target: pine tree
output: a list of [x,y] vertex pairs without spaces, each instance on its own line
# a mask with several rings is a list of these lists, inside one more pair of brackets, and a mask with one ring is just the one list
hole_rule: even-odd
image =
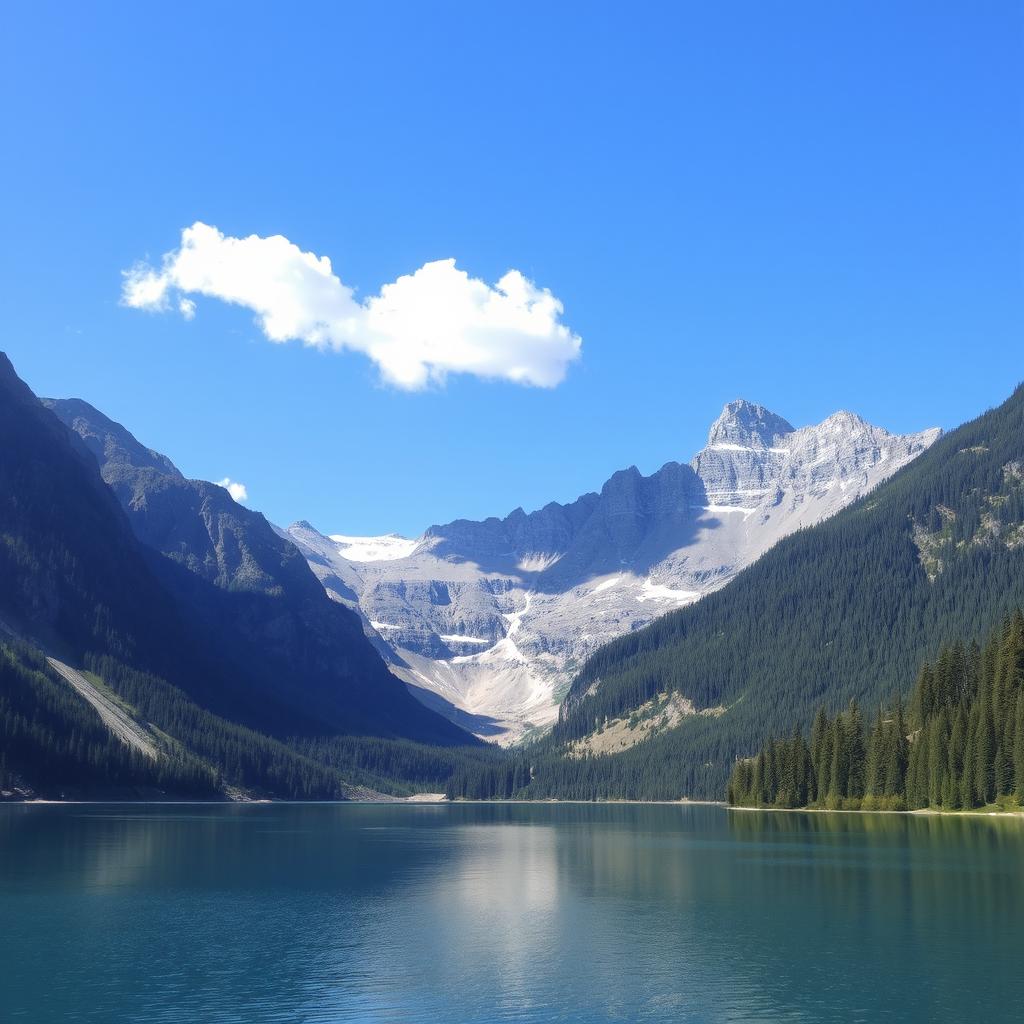
[[762,806],[766,804],[764,766],[765,758],[764,751],[758,753],[754,761],[750,791],[750,802],[752,806]]
[[857,703],[854,699],[850,704],[845,727],[848,754],[846,795],[852,798],[862,798],[864,794],[865,766],[866,758],[862,717]]
[[887,732],[887,738],[883,785],[883,794],[890,797],[904,795],[909,756],[909,746],[907,738],[907,728],[902,699],[898,699],[894,711],[893,720]]
[[808,802],[814,803],[824,796],[827,791],[827,785],[824,791],[819,791],[819,785],[823,776],[823,752],[829,728],[828,718],[824,707],[819,707],[814,720],[811,733],[811,741],[809,754],[810,760],[810,778],[808,790]]
[[974,748],[975,761],[974,766],[974,799],[977,804],[984,805],[990,802],[994,796],[994,733],[990,700],[990,691],[984,684],[979,697]]
[[910,809],[917,809],[927,806],[928,798],[926,771],[929,759],[928,752],[929,731],[927,726],[922,726],[915,734],[913,742],[910,746],[906,785],[906,794],[907,804]]
[[958,707],[954,716],[948,747],[946,786],[943,793],[943,805],[954,810],[962,806],[961,781],[964,771],[964,762],[966,739],[966,718],[962,707]]
[[884,765],[886,750],[887,732],[883,718],[881,705],[879,705],[874,725],[869,739],[865,775],[865,798],[874,798],[881,795],[883,789]]
[[828,794],[828,804],[833,807],[839,806],[847,794],[847,787],[849,780],[849,753],[847,747],[847,736],[842,714],[833,719],[831,731],[831,753],[830,784]]
[[941,806],[943,789],[948,763],[948,726],[946,708],[941,708],[932,718],[929,724],[927,771],[927,804],[934,807]]
[[1014,740],[1013,753],[1015,784],[1015,792],[1020,803],[1024,805],[1024,687],[1018,690],[1015,712]]

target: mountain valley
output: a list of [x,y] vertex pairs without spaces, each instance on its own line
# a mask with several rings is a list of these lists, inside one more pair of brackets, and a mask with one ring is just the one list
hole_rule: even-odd
[[835,515],[925,451],[940,435],[937,429],[895,436],[849,412],[839,412],[816,425],[798,429],[761,406],[739,400],[728,404],[710,429],[707,444],[689,463],[669,463],[647,478],[634,467],[615,473],[601,489],[564,506],[554,502],[531,514],[518,509],[503,519],[461,520],[430,528],[419,538],[324,535],[304,521],[286,530],[331,596],[359,612],[365,628],[392,667],[419,698],[479,736],[507,745],[547,730],[557,718],[559,704],[580,666],[602,645],[724,586],[785,536]]

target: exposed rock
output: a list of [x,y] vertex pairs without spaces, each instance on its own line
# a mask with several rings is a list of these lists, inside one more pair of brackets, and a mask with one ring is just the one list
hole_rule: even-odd
[[[816,426],[794,429],[787,421],[756,404],[730,402],[710,429],[707,446],[688,464],[671,462],[647,478],[634,467],[614,473],[601,489],[566,505],[552,503],[529,515],[519,508],[504,519],[462,520],[428,529],[420,539],[326,537],[304,522],[287,530],[329,592],[361,613],[366,628],[380,646],[391,650],[391,667],[423,697],[425,689],[475,719],[478,733],[507,743],[550,725],[576,668],[599,646],[723,585],[785,535],[834,514],[924,451],[940,435],[938,429],[905,436],[891,434],[848,412],[838,412]],[[372,557],[379,548],[389,557]]]

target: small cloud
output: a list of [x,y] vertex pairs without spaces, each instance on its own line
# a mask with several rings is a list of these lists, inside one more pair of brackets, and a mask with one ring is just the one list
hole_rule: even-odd
[[540,387],[554,387],[562,381],[570,364],[580,357],[582,339],[561,322],[563,305],[554,295],[512,268],[492,286],[458,268],[454,259],[436,260],[381,287],[379,293],[360,302],[334,272],[329,258],[304,251],[284,236],[238,238],[224,235],[217,228],[198,221],[182,231],[180,247],[166,254],[159,269],[142,262],[123,273],[122,305],[157,312],[176,308],[188,320],[196,314],[194,295],[203,295],[252,310],[265,337],[276,344],[297,340],[312,348],[360,351],[374,361],[386,382],[407,390],[421,389],[456,372]]
[[245,485],[236,481],[232,481],[228,476],[216,482],[217,485],[227,489],[231,497],[237,502],[241,503],[248,500],[247,489]]

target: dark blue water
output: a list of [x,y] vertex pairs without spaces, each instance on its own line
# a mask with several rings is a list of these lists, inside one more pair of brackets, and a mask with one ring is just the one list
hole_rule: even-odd
[[713,807],[546,805],[406,805],[118,806],[0,806],[0,1021],[282,1022],[723,1021],[1020,1021],[1024,933],[1024,822],[1002,819],[736,813]]

